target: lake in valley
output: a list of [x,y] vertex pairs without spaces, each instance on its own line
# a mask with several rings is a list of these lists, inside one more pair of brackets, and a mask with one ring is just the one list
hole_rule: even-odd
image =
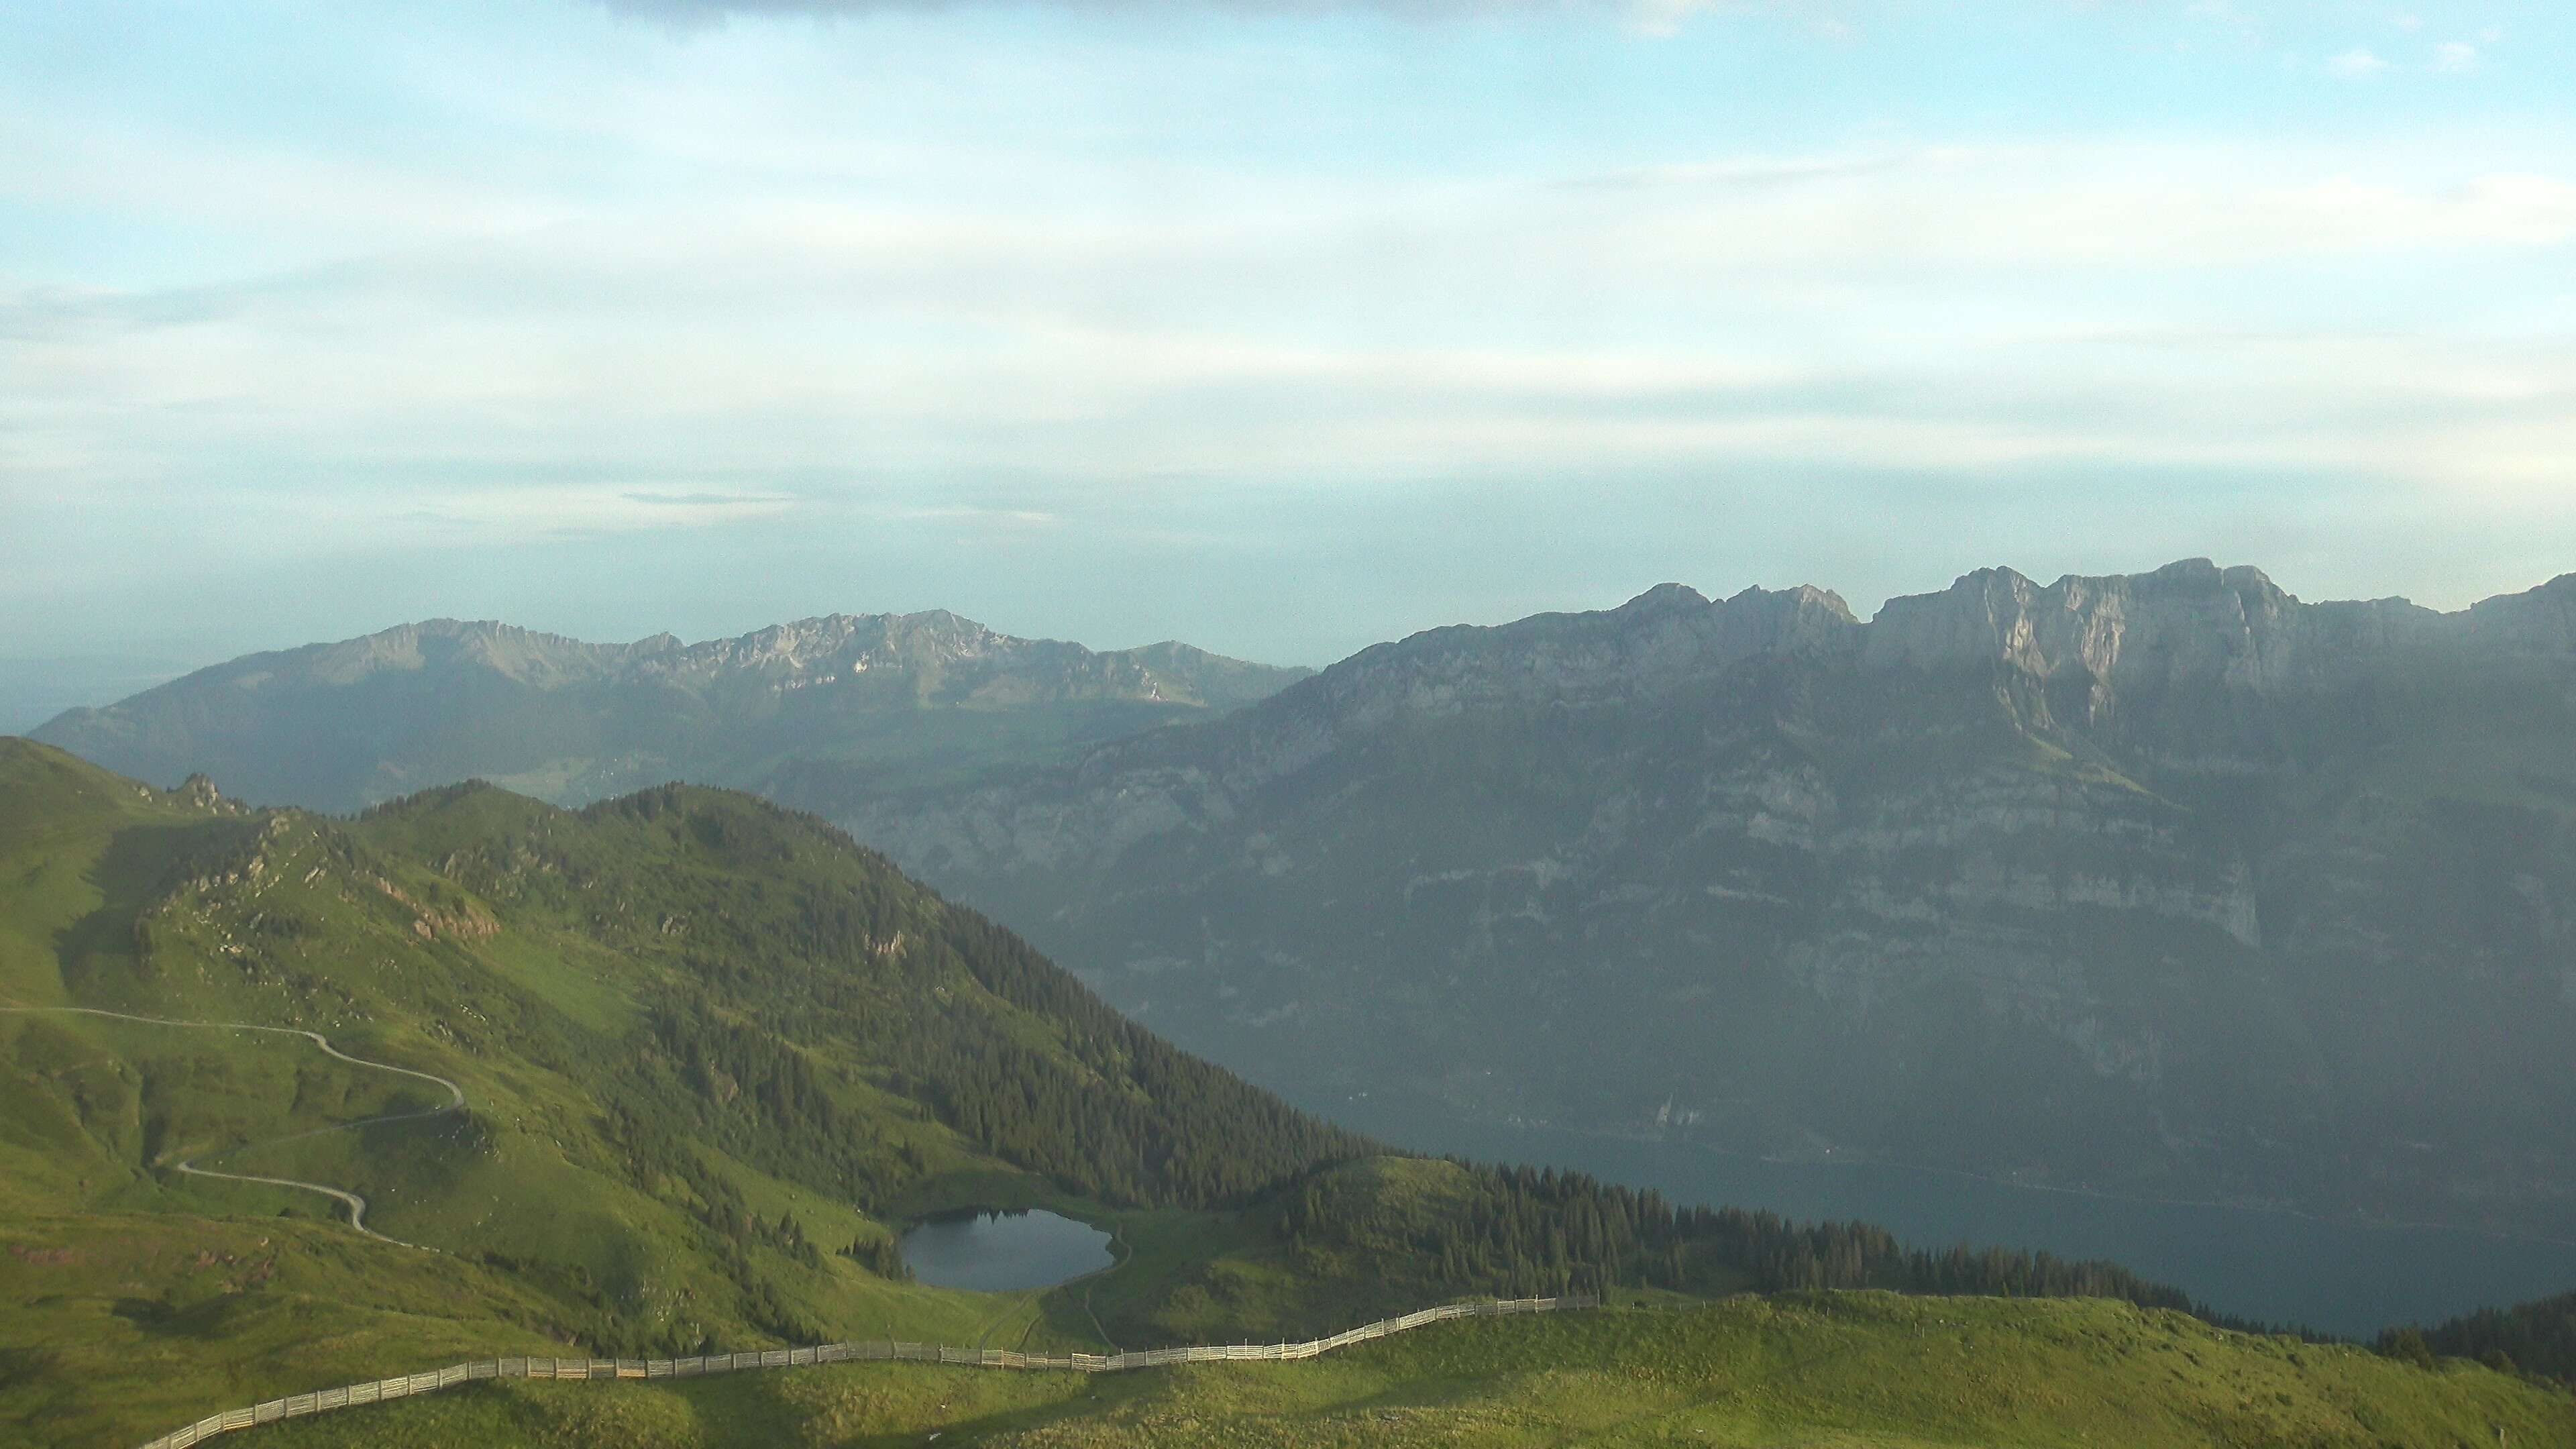
[[1051,1286],[1113,1265],[1110,1233],[1045,1210],[969,1210],[933,1218],[904,1233],[900,1243],[901,1257],[918,1281],[932,1286],[990,1292],[1016,1291]]

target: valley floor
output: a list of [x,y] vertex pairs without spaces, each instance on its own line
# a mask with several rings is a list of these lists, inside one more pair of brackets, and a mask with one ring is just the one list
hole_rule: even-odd
[[2427,1372],[2356,1349],[2226,1333],[2181,1315],[2092,1300],[1934,1299],[1843,1292],[1519,1320],[1462,1320],[1302,1364],[1232,1364],[1099,1377],[880,1364],[766,1372],[676,1383],[502,1383],[249,1431],[241,1449],[334,1449],[338,1446],[627,1446],[631,1449],[833,1448],[927,1443],[1091,1449],[1137,1446],[1683,1445],[1990,1446],[2484,1446],[2576,1443],[2576,1403],[2499,1373],[2455,1362]]

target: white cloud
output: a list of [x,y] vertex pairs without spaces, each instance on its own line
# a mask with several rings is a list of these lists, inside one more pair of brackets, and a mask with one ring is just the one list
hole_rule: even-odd
[[[882,603],[924,537],[993,547],[1069,556],[1154,489],[1201,509],[1188,526],[1242,531],[1252,498],[1354,519],[1436,490],[1572,498],[1593,479],[1663,479],[1661,502],[1596,510],[1626,534],[1676,536],[1687,515],[1728,519],[1711,479],[1779,479],[1778,539],[1849,529],[1908,551],[1990,547],[2009,517],[2111,518],[2169,473],[2224,501],[2190,517],[2225,521],[2256,495],[2305,528],[2335,488],[2416,502],[2456,530],[2547,554],[2517,507],[2574,541],[2576,155],[2539,63],[2432,7],[2412,35],[2388,29],[2386,8],[2217,1],[1982,8],[1817,0],[1260,0],[1149,4],[893,5],[861,24],[746,21],[678,33],[559,3],[392,46],[370,6],[296,13],[256,86],[214,59],[9,73],[0,102],[0,197],[36,220],[0,241],[0,537],[36,563],[0,574],[0,632],[33,630],[29,576],[63,581],[62,615],[120,607],[101,584],[279,555],[609,537],[547,548],[623,560],[876,549],[823,586]],[[2125,60],[2050,31],[2048,61],[2086,84],[2032,144],[1996,144],[1935,52],[1861,76],[1812,38],[1842,14],[1907,35],[2026,32],[2031,12],[2067,9],[2118,30]],[[2363,40],[2335,69],[2368,85],[2301,100],[2303,142],[2262,131],[2245,92]],[[2448,87],[2449,117],[2380,115],[2402,73],[2440,69],[2460,46],[2481,78]],[[1857,519],[1850,479],[1898,477],[1942,539]],[[2169,41],[2216,56],[2184,90],[2126,84],[2172,62]],[[1384,21],[1474,9],[1514,19],[1434,29]],[[1620,16],[1683,41],[1639,46],[1599,32]],[[1777,68],[1752,85],[1720,83],[1735,59]],[[2313,527],[2339,549],[2365,532],[2337,518]],[[216,35],[250,23],[187,6]],[[478,570],[438,566],[440,592]]]
[[990,507],[943,504],[930,506],[910,505],[881,506],[861,510],[864,516],[898,522],[925,522],[956,523],[1015,529],[1053,529],[1062,527],[1069,521],[1063,514],[1040,509]]
[[1679,34],[1689,18],[1707,7],[1707,0],[1634,0],[1628,12],[1628,27],[1637,34],[1668,39]]
[[2433,66],[2435,70],[2446,73],[2458,74],[2472,72],[2478,67],[2480,56],[2478,47],[2464,42],[2449,42],[2437,46]]
[[[2189,20],[2220,28],[2231,33],[2238,43],[2250,46],[2260,45],[2264,37],[2262,24],[2257,17],[2247,13],[2229,0],[2195,0],[2184,11],[2185,17]],[[2193,42],[2186,39],[2176,42],[2181,49],[2190,50]]]
[[2285,157],[2252,166],[2244,153],[2195,149],[2073,146],[1923,152],[1882,176],[1855,170],[1772,191],[1700,193],[1681,186],[1607,219],[1597,243],[1641,265],[1699,270],[1810,265],[1843,269],[2038,264],[2080,268],[2146,265],[2226,267],[2278,260],[2552,246],[2576,239],[2576,182],[2521,173],[2413,178],[2376,175],[2364,156]]
[[[1844,149],[1695,153],[1670,136],[1574,153],[1565,176],[1524,175],[1392,149],[1361,167],[1257,154],[1198,164],[1086,134],[1116,121],[1079,110],[1048,132],[869,124],[833,76],[741,90],[781,60],[710,52],[785,42],[750,25],[690,42],[701,74],[511,91],[510,129],[587,148],[582,169],[439,168],[143,129],[71,138],[65,111],[35,150],[0,156],[0,191],[130,212],[170,226],[312,228],[333,260],[170,290],[100,285],[0,295],[0,498],[50,504],[108,493],[184,517],[254,485],[312,507],[224,512],[349,539],[396,527],[461,539],[722,528],[865,494],[876,519],[1053,529],[1050,510],[943,502],[943,478],[1049,478],[1106,488],[1181,476],[1209,486],[1397,488],[1407,479],[1621,468],[1994,469],[2033,465],[2400,471],[2430,489],[2481,476],[2527,491],[2576,473],[2576,439],[2540,411],[2576,387],[2576,367],[2544,349],[2368,346],[2345,335],[2368,326],[2444,338],[2533,323],[2518,276],[2576,240],[2576,180],[2475,146],[2376,134],[2338,143],[1920,145],[1881,129]],[[2330,338],[2256,348],[2236,332]]]
[[652,481],[575,485],[528,485],[365,493],[341,500],[334,510],[361,527],[388,521],[477,538],[505,538],[711,526],[782,515],[796,506],[797,498],[774,493],[726,493],[692,481]]
[[2373,78],[2388,68],[2388,62],[2366,48],[2355,48],[2332,57],[2327,63],[2327,69],[2336,76],[2351,80],[2363,80]]
[[141,123],[101,108],[40,105],[0,93],[0,134],[11,138],[0,150],[0,195],[22,202],[96,209],[193,228],[253,228],[296,240],[296,255],[325,255],[333,246],[405,244],[427,238],[495,235],[561,222],[579,210],[564,201],[502,186],[471,173],[432,166],[409,168],[318,155],[309,150],[231,141],[187,130]]

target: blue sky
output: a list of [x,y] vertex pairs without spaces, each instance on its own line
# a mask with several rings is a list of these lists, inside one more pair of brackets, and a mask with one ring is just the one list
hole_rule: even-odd
[[1174,635],[1249,657],[1316,663],[1414,628],[1613,603],[1657,582],[1833,586],[1863,611],[1988,563],[2051,576],[2145,568],[2189,554],[2262,564],[2304,597],[2403,594],[2449,608],[2576,568],[2576,22],[2564,4],[2268,4],[2253,0],[1516,3],[702,4],[686,0],[281,4],[0,6],[0,652],[21,681],[70,655],[202,661],[435,615],[493,616],[588,637],[707,636],[817,612],[950,607],[1005,629],[1121,646]]

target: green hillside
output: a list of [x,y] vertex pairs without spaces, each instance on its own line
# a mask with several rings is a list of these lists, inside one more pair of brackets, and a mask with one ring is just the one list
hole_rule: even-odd
[[650,1449],[740,1449],[941,1443],[1088,1449],[1134,1446],[1694,1445],[1935,1446],[2301,1446],[2306,1449],[2565,1444],[2576,1438],[2576,1404],[2507,1375],[2459,1362],[2422,1370],[2358,1350],[2226,1333],[2186,1316],[2108,1303],[1905,1298],[1866,1293],[1733,1300],[1717,1306],[1446,1323],[1308,1363],[1205,1365],[1096,1379],[911,1365],[834,1366],[659,1385],[522,1383],[483,1387],[257,1431],[270,1448],[605,1445]]
[[[1000,1327],[1046,1341],[1034,1304],[918,1287],[894,1269],[892,1232],[913,1214],[954,1205],[1049,1203],[1150,1242],[1185,1225],[1203,1238],[1269,1189],[1370,1148],[1158,1042],[982,919],[946,906],[828,828],[739,795],[672,788],[574,814],[480,786],[445,789],[348,821],[236,807],[202,786],[165,794],[22,741],[0,741],[0,1005],[96,1007],[168,1018],[310,1027],[351,1055],[453,1077],[469,1098],[466,1112],[278,1142],[318,1127],[441,1103],[434,1087],[331,1059],[303,1040],[39,1013],[0,1013],[0,1294],[0,1419],[31,1422],[48,1444],[139,1438],[219,1405],[475,1351],[691,1352],[886,1331],[969,1343]],[[186,1157],[222,1171],[333,1184],[365,1196],[370,1227],[438,1254],[358,1239],[318,1194],[176,1175]]]

